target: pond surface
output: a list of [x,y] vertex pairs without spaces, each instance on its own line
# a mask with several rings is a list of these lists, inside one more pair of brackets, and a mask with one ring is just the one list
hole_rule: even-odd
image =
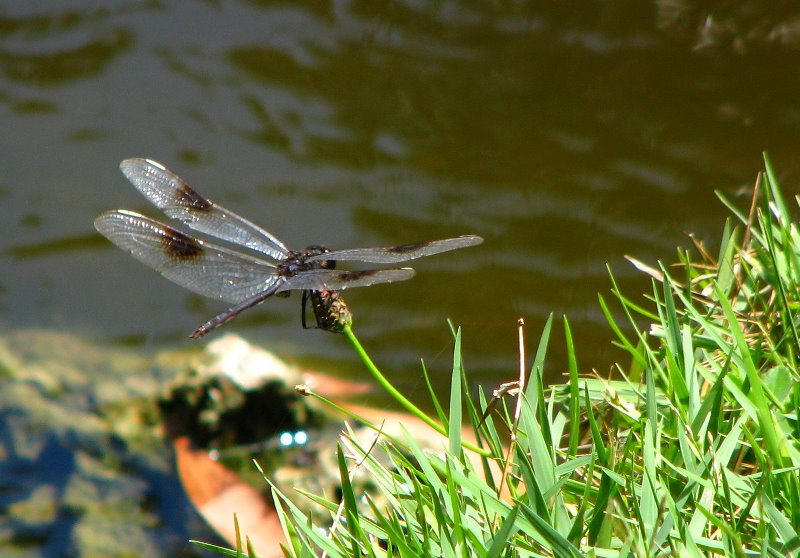
[[[613,2],[576,11],[571,5],[527,3],[324,1],[91,2],[76,0],[41,6],[25,3],[6,4],[0,17],[0,160],[0,323],[5,328],[44,327],[77,331],[100,342],[156,347],[197,344],[187,334],[226,306],[188,293],[122,253],[95,233],[91,222],[101,210],[125,208],[160,217],[120,174],[117,164],[126,157],[149,157],[167,165],[207,197],[257,222],[294,249],[321,242],[331,248],[400,244],[470,233],[485,237],[484,245],[414,262],[417,275],[412,281],[346,292],[362,342],[395,382],[423,397],[419,358],[446,384],[451,361],[451,340],[446,318],[463,327],[466,364],[472,380],[491,386],[516,375],[516,320],[526,318],[531,353],[548,314],[570,318],[582,368],[605,371],[619,358],[597,302],[598,291],[608,298],[607,263],[631,298],[651,287],[622,257],[628,253],[649,263],[674,261],[676,245],[688,246],[687,230],[715,249],[727,212],[713,192],[720,189],[745,207],[765,149],[770,153],[789,196],[800,180],[797,50],[786,14],[737,21],[734,13],[717,14],[634,2]],[[364,374],[343,337],[300,328],[299,296],[269,301],[225,326],[280,355],[346,374]],[[558,328],[549,372],[558,373],[566,367]]]

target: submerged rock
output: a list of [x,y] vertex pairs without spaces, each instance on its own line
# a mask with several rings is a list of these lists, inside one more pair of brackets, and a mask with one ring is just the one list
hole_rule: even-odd
[[[270,488],[265,477],[313,517],[319,525],[330,516],[299,493],[298,489],[337,500],[341,490],[336,453],[345,417],[313,397],[302,396],[294,387],[305,383],[318,393],[339,399],[354,398],[369,391],[370,387],[295,368],[232,334],[209,343],[203,351],[166,351],[147,357],[132,349],[102,348],[63,333],[28,330],[0,338],[0,505],[0,555],[37,554],[81,556],[130,555],[143,556],[206,555],[187,541],[197,539],[229,546],[234,543],[233,514],[237,514],[242,533],[250,536],[261,556],[278,554],[283,535],[269,496]],[[428,428],[401,414],[345,403],[346,407],[395,432],[400,421],[425,445],[442,447],[439,435],[424,441]],[[351,482],[358,493],[368,493],[372,479],[355,473]],[[352,424],[355,436],[375,436],[374,431]],[[201,517],[224,538],[220,539],[201,522]]]

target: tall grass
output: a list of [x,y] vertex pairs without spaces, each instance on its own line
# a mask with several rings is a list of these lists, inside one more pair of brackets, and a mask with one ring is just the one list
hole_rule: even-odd
[[[568,348],[568,382],[545,386],[541,374],[554,324],[552,317],[544,325],[523,391],[484,416],[492,396],[481,392],[474,399],[467,393],[460,353],[460,332],[454,330],[455,350],[449,405],[431,393],[439,416],[427,418],[451,440],[440,452],[423,451],[411,435],[374,444],[358,439],[351,429],[343,433],[338,455],[342,497],[338,501],[306,492],[309,504],[327,511],[331,520],[325,525],[312,525],[307,516],[273,486],[273,494],[287,537],[286,556],[504,557],[509,556],[785,556],[800,553],[800,443],[800,404],[798,314],[800,299],[800,238],[767,157],[766,170],[758,179],[752,205],[743,211],[724,199],[734,218],[724,226],[716,254],[696,241],[692,250],[679,250],[676,265],[651,267],[632,259],[635,265],[652,277],[652,292],[641,303],[621,292],[611,274],[612,298],[599,301],[617,338],[614,342],[630,356],[629,364],[616,366],[615,380],[580,373],[568,321],[562,320]],[[372,477],[375,489],[358,493],[349,481],[355,469]],[[462,420],[470,426],[476,441],[468,446],[462,439]],[[611,307],[621,308],[627,323],[615,322]]]

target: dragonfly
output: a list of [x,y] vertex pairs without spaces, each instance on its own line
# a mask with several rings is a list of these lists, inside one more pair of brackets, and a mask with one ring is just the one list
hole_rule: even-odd
[[321,328],[327,325],[324,312],[339,305],[339,290],[407,280],[415,275],[414,269],[406,267],[346,270],[336,269],[337,262],[354,262],[370,264],[395,264],[448,251],[478,245],[484,241],[481,237],[473,235],[387,247],[330,250],[320,245],[312,245],[304,250],[292,251],[273,235],[250,221],[204,197],[178,176],[156,161],[142,158],[134,158],[121,161],[120,169],[133,186],[168,217],[196,231],[232,245],[218,245],[136,212],[122,209],[103,212],[94,221],[95,228],[118,247],[174,283],[203,296],[228,302],[233,306],[209,320],[193,331],[190,337],[197,338],[226,323],[242,312],[276,295],[288,295],[291,290],[304,291],[304,317],[306,301],[311,301],[318,324]]

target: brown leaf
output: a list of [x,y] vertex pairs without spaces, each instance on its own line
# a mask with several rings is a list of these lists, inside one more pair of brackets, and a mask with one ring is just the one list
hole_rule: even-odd
[[187,495],[197,510],[210,526],[234,548],[236,541],[233,515],[237,514],[242,540],[247,535],[260,556],[274,556],[281,555],[280,544],[286,543],[275,509],[265,500],[264,495],[241,480],[238,476],[210,457],[207,451],[193,447],[188,438],[179,437],[173,440],[177,469]]

